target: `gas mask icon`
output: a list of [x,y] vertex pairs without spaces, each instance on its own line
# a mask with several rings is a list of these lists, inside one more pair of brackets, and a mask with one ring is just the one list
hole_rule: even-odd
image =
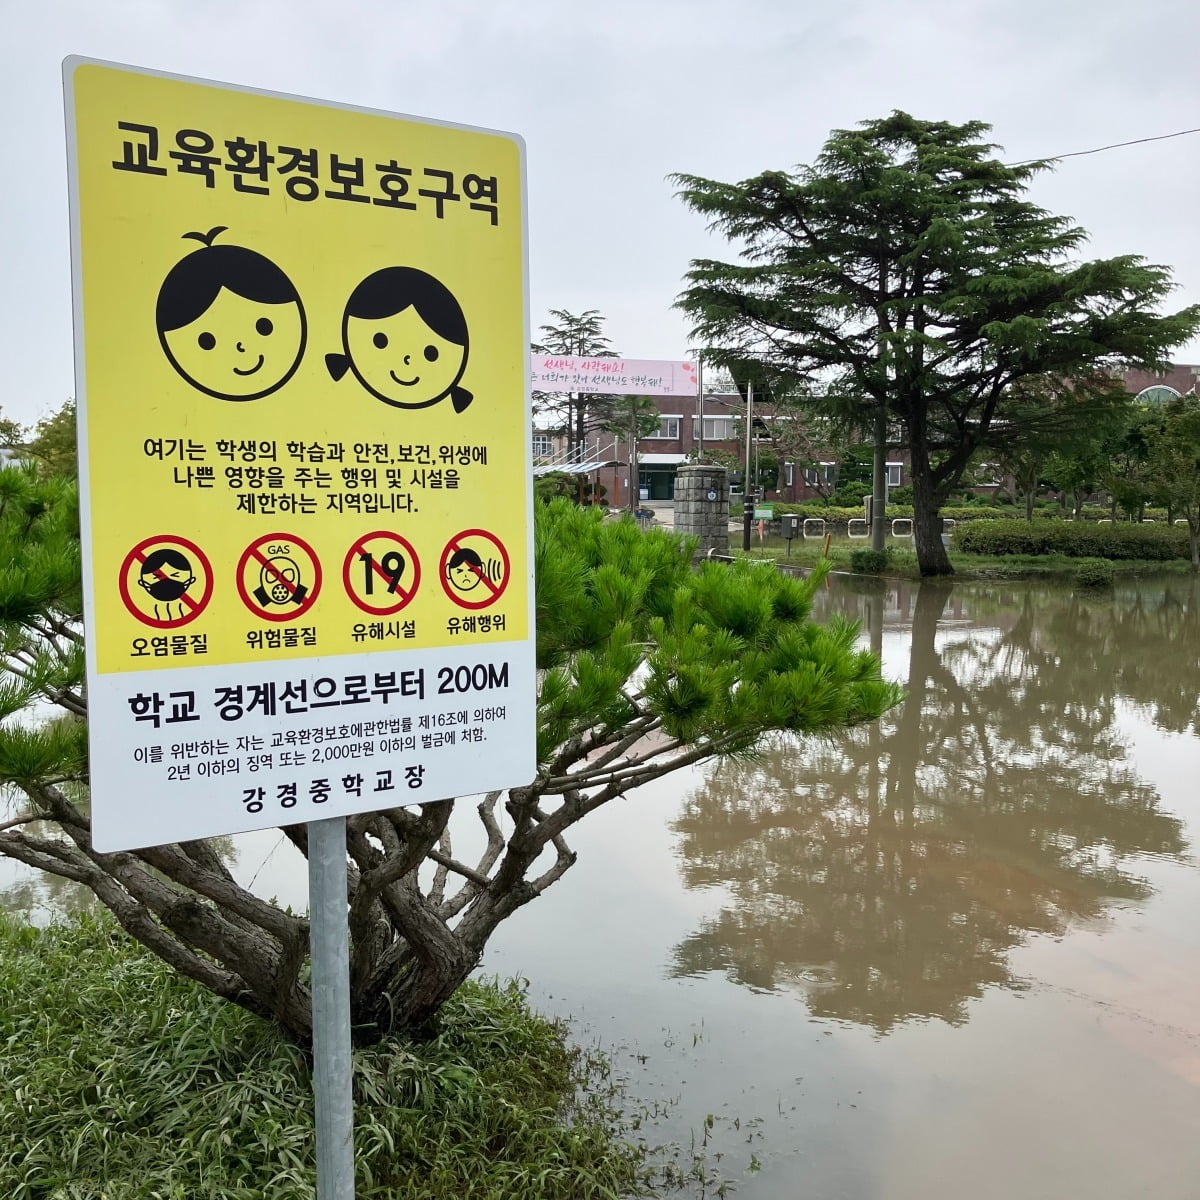
[[258,603],[264,607],[275,605],[283,606],[301,604],[309,589],[301,581],[301,569],[294,560],[284,555],[276,555],[267,559],[262,565],[260,573],[260,584],[253,594]]

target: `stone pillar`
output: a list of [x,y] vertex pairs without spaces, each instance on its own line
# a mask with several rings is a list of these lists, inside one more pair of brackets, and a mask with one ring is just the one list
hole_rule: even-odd
[[711,550],[726,555],[729,549],[729,491],[727,468],[709,464],[687,464],[679,467],[676,474],[674,520],[676,532],[699,538],[699,550],[702,556]]

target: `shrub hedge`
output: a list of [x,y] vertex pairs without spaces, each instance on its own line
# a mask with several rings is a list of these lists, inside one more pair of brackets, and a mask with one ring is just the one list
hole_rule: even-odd
[[880,551],[864,548],[851,551],[850,558],[851,571],[857,574],[877,574],[886,571],[890,563],[889,548]]
[[992,556],[1023,555],[1027,556],[1050,555],[1078,558],[1163,561],[1189,557],[1187,530],[1166,525],[1100,524],[1092,522],[1067,522],[1056,520],[1036,520],[1032,523],[1012,519],[1003,521],[987,521],[962,525],[953,530],[956,549],[969,553]]
[[1075,579],[1078,586],[1089,589],[1099,589],[1109,587],[1113,584],[1115,577],[1115,569],[1111,561],[1100,559],[1082,559],[1076,570]]

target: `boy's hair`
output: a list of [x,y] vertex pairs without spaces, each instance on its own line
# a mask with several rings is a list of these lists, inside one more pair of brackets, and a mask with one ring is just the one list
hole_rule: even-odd
[[161,333],[182,328],[198,318],[207,310],[223,287],[248,300],[265,304],[300,303],[299,294],[287,275],[265,256],[241,246],[211,244],[214,237],[224,229],[218,228],[206,234],[188,233],[184,237],[203,241],[204,247],[182,258],[168,273],[159,291],[156,312],[157,327]]

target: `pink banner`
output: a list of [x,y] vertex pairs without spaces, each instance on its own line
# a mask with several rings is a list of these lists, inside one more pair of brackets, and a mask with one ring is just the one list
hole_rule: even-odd
[[578,392],[673,396],[696,395],[698,388],[698,371],[695,363],[686,361],[637,360],[614,357],[578,357],[532,354],[531,359],[532,388],[536,392]]

